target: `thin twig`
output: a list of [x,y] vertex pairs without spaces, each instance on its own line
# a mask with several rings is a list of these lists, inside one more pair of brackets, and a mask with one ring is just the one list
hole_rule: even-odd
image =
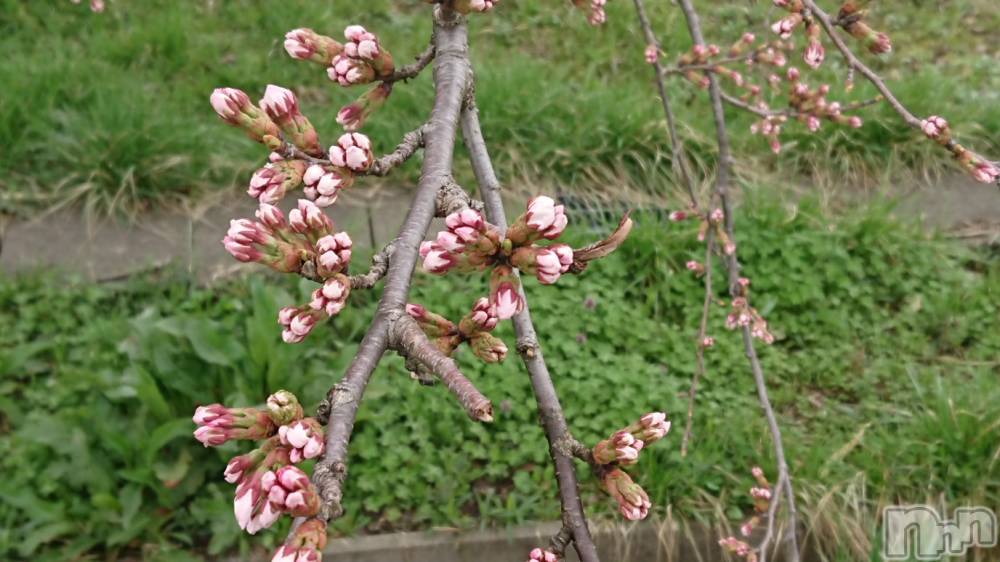
[[395,168],[401,165],[414,155],[419,148],[423,147],[424,141],[424,135],[427,129],[427,124],[405,134],[399,144],[393,152],[384,155],[376,159],[366,174],[374,176],[385,176]]
[[371,258],[371,267],[367,273],[349,276],[351,289],[370,289],[387,274],[391,258],[395,250],[395,246],[394,241],[388,244]]
[[399,68],[388,78],[382,81],[389,84],[401,81],[405,81],[414,78],[420,74],[422,70],[428,66],[433,60],[435,56],[435,45],[433,41],[424,51],[417,56],[415,62]]
[[[762,109],[744,101],[722,90],[720,94],[724,102],[737,108],[754,114],[762,118],[779,117],[783,116],[785,117],[796,118],[801,116],[810,114],[801,112],[793,108],[786,108],[778,110]],[[845,113],[867,107],[878,103],[885,100],[881,95],[870,99],[850,103],[843,106],[841,111]]]
[[[518,341],[517,348],[529,373],[541,420],[547,438],[559,489],[563,524],[572,532],[574,546],[582,562],[598,562],[599,558],[588,527],[579,491],[572,451],[572,438],[558,397],[542,354],[531,318],[526,298],[524,310],[512,318]],[[500,184],[495,174],[480,127],[477,109],[473,99],[469,98],[462,116],[463,136],[471,158],[475,175],[486,206],[488,220],[502,231],[506,229],[506,219],[500,192]],[[522,287],[520,296],[525,297]]]
[[705,346],[704,342],[707,335],[707,328],[710,311],[714,296],[712,279],[715,242],[715,233],[711,231],[707,234],[704,268],[704,300],[696,343],[696,371],[692,378],[688,396],[688,404],[686,426],[681,445],[681,456],[686,457],[693,428],[693,419],[697,390],[700,379],[705,376],[706,371],[705,362]]

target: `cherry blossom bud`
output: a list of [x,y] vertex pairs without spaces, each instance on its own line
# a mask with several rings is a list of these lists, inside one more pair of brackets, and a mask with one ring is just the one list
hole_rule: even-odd
[[205,446],[218,446],[230,440],[242,439],[257,440],[265,439],[274,434],[277,428],[265,412],[252,408],[227,408],[220,404],[198,407],[192,419],[198,426],[194,433],[195,438]]
[[309,120],[300,112],[297,98],[291,90],[271,84],[266,87],[265,96],[259,102],[262,110],[278,125],[287,140],[300,149],[313,156],[319,156],[323,154],[319,141],[317,132]]
[[307,168],[303,176],[304,194],[318,206],[324,208],[335,203],[341,190],[350,187],[354,181],[354,175],[347,169],[320,165],[312,165]]
[[294,394],[286,390],[279,390],[268,397],[266,403],[268,413],[273,422],[280,426],[289,424],[303,418],[304,414],[303,408]]
[[336,82],[345,87],[361,84],[365,84],[370,83],[375,80],[376,74],[374,69],[368,62],[358,59],[350,58],[342,54],[335,57],[327,71],[329,79]]
[[622,430],[616,433],[609,438],[598,443],[593,449],[593,453],[595,461],[600,464],[609,464],[616,462],[622,465],[628,465],[635,464],[639,457],[639,453],[644,446],[644,442],[635,438],[630,432]]
[[284,445],[291,447],[289,457],[292,463],[298,463],[302,460],[316,458],[324,452],[324,432],[318,421],[312,418],[305,418],[288,425],[284,425],[278,428],[279,441]]
[[495,336],[487,332],[480,332],[470,339],[470,346],[474,354],[486,363],[496,363],[504,361],[507,355],[508,349],[504,342]]
[[671,427],[671,422],[667,421],[665,413],[659,412],[652,412],[641,417],[638,423],[627,428],[633,435],[637,439],[642,441],[647,445],[652,443],[664,437],[669,431]]
[[756,487],[750,488],[750,494],[752,498],[759,499],[770,500],[772,496],[770,488]]
[[283,546],[278,548],[271,562],[320,562],[322,557],[321,553],[327,542],[327,523],[318,519],[310,518],[296,528]]
[[1000,168],[993,164],[982,159],[981,159],[971,167],[971,171],[973,178],[979,182],[988,184],[997,183],[1000,178]]
[[431,312],[421,305],[410,303],[405,306],[405,310],[409,316],[416,320],[422,331],[430,338],[438,338],[444,336],[449,336],[456,333],[456,328],[455,324],[446,318],[438,314]]
[[328,66],[334,58],[342,52],[343,46],[332,38],[318,34],[309,28],[300,28],[288,32],[285,36],[284,47],[287,53],[293,58],[300,60],[306,60]]
[[702,275],[705,271],[705,266],[701,263],[697,261],[691,260],[686,263],[686,269],[691,271],[697,275]]
[[588,17],[589,23],[594,26],[598,26],[604,24],[607,18],[605,10],[606,2],[608,0],[590,0],[590,13]]
[[674,211],[669,214],[668,219],[672,222],[678,222],[686,220],[689,216],[688,212],[682,211]]
[[822,64],[825,58],[825,50],[822,43],[818,41],[811,41],[808,45],[804,54],[804,60],[812,69],[818,69]]
[[529,554],[529,558],[527,562],[558,562],[559,558],[555,553],[538,548],[532,549]]
[[567,271],[573,262],[572,251],[567,245],[557,245],[550,248],[543,248],[531,246],[516,248],[511,257],[511,263],[524,273],[530,275],[535,275],[542,284],[552,284],[556,282],[563,272]]
[[273,230],[279,230],[289,227],[282,212],[278,207],[265,203],[261,203],[255,215],[262,224]]
[[940,116],[931,116],[921,122],[921,128],[925,135],[929,138],[936,141],[946,143],[950,140],[950,128],[948,122]]
[[249,137],[270,147],[275,150],[281,146],[280,133],[277,125],[262,111],[251,103],[249,98],[245,92],[232,88],[219,88],[214,90],[210,97],[210,103],[218,116],[231,125],[242,128]]
[[851,116],[848,120],[848,125],[853,128],[859,128],[863,126],[863,121],[861,117],[855,116]]
[[618,502],[620,512],[627,519],[632,521],[641,520],[646,517],[651,506],[648,496],[643,489],[632,481],[628,474],[617,468],[607,472],[604,476],[602,482],[606,491]]
[[224,472],[224,477],[227,482],[233,484],[239,483],[242,479],[244,474],[248,474],[256,468],[264,457],[262,450],[256,448],[253,452],[235,457],[229,461]]
[[890,53],[892,50],[892,45],[890,37],[884,33],[879,32],[869,36],[868,43],[868,50],[874,54],[879,54]]
[[335,228],[332,222],[326,215],[317,205],[306,199],[299,199],[297,208],[290,211],[288,217],[289,224],[292,230],[301,234],[306,234],[317,240],[329,234]]
[[317,261],[319,268],[319,274],[326,279],[334,274],[345,272],[351,260],[353,243],[347,232],[340,232],[333,235],[327,235],[316,241]]
[[456,0],[454,4],[454,8],[456,12],[466,15],[472,12],[478,12],[482,13],[492,10],[499,1],[500,0]]
[[307,166],[303,160],[284,160],[277,162],[269,163],[255,172],[251,178],[247,192],[251,196],[263,203],[274,204],[281,200],[287,192],[296,188],[302,183],[302,178]]
[[722,223],[724,219],[724,211],[720,208],[716,208],[710,213],[709,218],[710,222],[718,224]]
[[646,62],[650,64],[655,64],[658,60],[659,55],[659,51],[658,47],[654,44],[649,44],[646,48],[644,54]]
[[318,494],[314,486],[310,481],[308,475],[296,466],[284,466],[266,476],[262,480],[262,488],[267,494],[268,503],[272,505],[279,513],[286,512],[295,517],[307,517],[315,515],[319,511],[320,503]]
[[806,124],[809,131],[814,132],[818,131],[821,126],[821,122],[819,118],[814,115],[809,115],[806,119]]
[[774,23],[771,27],[772,31],[777,34],[783,39],[788,39],[796,27],[803,22],[803,17],[801,13],[796,12]]
[[743,558],[748,558],[748,562],[750,562],[748,555],[752,555],[752,549],[748,544],[733,537],[729,537],[719,540],[719,545],[729,552],[734,554],[738,557]]
[[514,246],[527,245],[543,238],[551,240],[558,238],[567,226],[568,220],[563,205],[556,205],[552,198],[545,196],[539,196],[528,201],[527,212],[518,218],[507,231],[507,237]]
[[483,332],[491,332],[497,325],[499,320],[495,306],[491,304],[486,297],[477,299],[472,309],[467,315],[460,320],[458,327],[458,331],[464,336],[470,339],[477,334]]
[[349,57],[372,61],[379,57],[380,51],[379,40],[375,35],[367,31],[364,27],[357,25],[350,25],[345,30],[345,36],[348,41],[344,46],[344,54]]
[[742,536],[746,537],[750,537],[752,533],[754,525],[753,523],[754,519],[751,519],[744,523],[740,528],[740,532]]
[[281,513],[268,508],[266,493],[262,486],[265,475],[274,473],[269,470],[258,470],[244,477],[238,485],[234,499],[234,515],[241,529],[247,530],[251,534],[255,534],[258,530],[268,527],[278,519]]
[[707,336],[702,339],[701,344],[703,348],[710,348],[714,346],[715,344],[715,338],[710,336]]
[[347,168],[355,172],[364,172],[370,168],[374,160],[371,143],[368,137],[360,133],[347,133],[340,137],[336,145],[330,147],[329,156],[331,163],[336,166]]
[[392,84],[382,83],[367,92],[350,104],[344,107],[338,112],[337,121],[345,130],[353,132],[359,130],[370,116],[382,106],[388,98],[392,91]]
[[422,243],[419,249],[420,256],[423,258],[423,267],[425,271],[434,274],[444,274],[456,265],[459,261],[458,257],[441,247],[435,242],[426,241]]
[[496,309],[497,317],[502,320],[510,318],[524,309],[524,301],[520,295],[520,283],[510,266],[502,265],[494,268],[491,275],[490,286],[490,302]]
[[97,13],[102,13],[105,9],[106,6],[104,0],[90,0],[89,6],[92,12]]
[[329,318],[340,313],[346,305],[347,299],[350,293],[350,280],[343,274],[337,273],[325,281],[322,287],[315,290],[312,294],[312,298],[309,304],[310,308],[316,311],[323,311]]

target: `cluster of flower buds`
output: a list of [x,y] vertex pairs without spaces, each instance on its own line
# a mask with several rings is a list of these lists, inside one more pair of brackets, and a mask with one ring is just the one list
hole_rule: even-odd
[[327,72],[330,79],[345,87],[354,85],[370,83],[376,80],[388,78],[392,75],[395,69],[392,56],[381,44],[377,36],[358,25],[351,25],[346,28],[344,33],[346,40],[340,53],[332,58]]
[[356,173],[362,173],[368,170],[374,162],[371,142],[368,137],[360,133],[346,133],[339,138],[336,144],[329,148],[329,161],[335,166],[346,169]]
[[306,163],[301,160],[285,160],[281,159],[267,164],[255,172],[251,177],[247,193],[252,197],[266,204],[274,204],[282,200],[286,193],[302,184],[303,177],[307,167]]
[[559,558],[556,554],[550,551],[539,548],[535,548],[529,552],[529,558],[527,562],[558,562]]
[[653,412],[643,416],[636,422],[614,433],[607,439],[600,441],[592,450],[594,461],[601,465],[610,465],[611,469],[604,473],[603,482],[605,489],[619,503],[619,509],[623,516],[630,520],[637,520],[645,518],[651,505],[646,494],[620,467],[629,466],[638,462],[639,456],[644,447],[664,437],[669,431],[671,425],[663,412]]
[[453,213],[446,218],[446,230],[440,231],[434,241],[425,241],[420,248],[424,269],[430,273],[443,274],[451,270],[470,271],[492,268],[490,283],[490,302],[495,308],[500,319],[506,319],[523,310],[523,300],[520,295],[520,283],[514,272],[514,266],[525,274],[534,275],[544,284],[553,284],[573,266],[573,250],[564,243],[544,247],[534,244],[543,239],[553,240],[561,235],[568,222],[563,206],[557,205],[552,198],[541,196],[529,201],[527,209],[508,229],[505,238],[501,239],[498,229],[488,223],[478,211],[467,209]]
[[441,315],[436,314],[417,304],[407,304],[405,310],[410,316],[416,320],[421,329],[434,345],[446,356],[451,356],[462,343],[468,343],[474,354],[486,363],[502,362],[506,357],[508,349],[502,340],[490,333],[497,325],[499,320],[496,307],[485,298],[481,298],[476,301],[471,311],[460,320],[457,325]]
[[645,519],[652,505],[647,494],[639,485],[632,481],[629,475],[619,468],[614,468],[604,473],[602,480],[603,487],[618,503],[620,512],[627,520],[634,521]]
[[945,119],[939,116],[931,116],[921,122],[921,129],[928,138],[949,149],[959,161],[971,174],[975,180],[984,183],[997,183],[1000,179],[1000,167],[981,156],[970,151],[953,140],[949,124]]
[[303,417],[303,410],[298,400],[291,392],[281,390],[268,397],[266,408],[227,408],[219,403],[197,408],[192,419],[198,426],[194,433],[195,438],[207,446],[218,446],[232,439],[247,439],[261,441],[260,446],[249,453],[235,457],[227,464],[224,474],[225,481],[237,485],[234,501],[234,513],[241,528],[252,534],[269,527],[285,512],[295,517],[315,515],[319,509],[319,497],[307,475],[293,464],[322,455],[324,448],[323,430],[315,419]]
[[250,138],[267,146],[273,150],[279,150],[282,144],[279,127],[266,113],[252,103],[248,95],[243,91],[232,88],[219,88],[214,90],[210,98],[211,105],[220,118],[231,125],[241,128]]
[[277,549],[271,562],[322,562],[322,550],[326,547],[327,537],[327,527],[326,523],[318,519],[311,518],[306,520],[293,531],[292,535],[282,546]]
[[890,53],[892,49],[891,39],[885,33],[874,30],[863,20],[868,13],[859,7],[857,2],[850,0],[843,4],[838,13],[838,23],[852,36],[863,43],[870,52],[874,54]]
[[327,165],[313,164],[307,168],[302,177],[304,187],[303,192],[306,197],[320,207],[328,207],[335,203],[341,191],[354,183],[354,175],[345,169]]
[[455,11],[461,14],[466,15],[473,12],[487,12],[493,9],[500,0],[456,0],[453,6]]
[[[745,538],[749,538],[754,530],[760,523],[764,515],[769,511],[771,498],[771,487],[760,467],[753,467],[751,471],[758,485],[750,489],[750,495],[754,503],[754,514],[740,526],[740,534]],[[740,558],[744,558],[749,562],[757,561],[757,555],[746,541],[730,536],[720,540],[719,543],[724,549]]]
[[751,334],[754,337],[761,340],[767,344],[772,344],[774,341],[774,336],[769,330],[767,321],[759,314],[757,310],[749,305],[746,297],[741,296],[733,299],[731,311],[727,317],[726,322],[726,327],[731,330],[749,326]]
[[[735,244],[727,233],[724,222],[725,217],[722,209],[717,208],[706,214],[694,210],[686,211],[672,211],[668,217],[671,222],[681,222],[696,217],[700,223],[697,237],[698,241],[705,241],[709,231],[713,230],[718,245],[727,256],[734,253],[736,249]],[[686,267],[690,270],[700,275],[703,270],[704,266],[697,262],[690,262]]]
[[323,151],[320,145],[317,132],[309,120],[300,111],[297,98],[291,90],[271,84],[267,86],[264,96],[259,103],[261,108],[273,122],[277,124],[284,136],[285,140],[312,156],[321,156]]
[[825,58],[825,48],[822,42],[823,29],[820,25],[805,8],[802,0],[774,0],[775,5],[788,11],[789,15],[779,20],[772,25],[772,31],[777,34],[783,39],[790,39],[795,29],[804,24],[807,40],[803,58],[807,65],[815,69],[820,67]]

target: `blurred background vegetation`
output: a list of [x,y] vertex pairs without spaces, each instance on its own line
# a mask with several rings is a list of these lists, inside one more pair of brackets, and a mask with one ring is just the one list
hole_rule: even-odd
[[[851,561],[876,538],[871,514],[888,501],[1000,505],[1000,362],[1000,261],[995,247],[967,247],[903,218],[891,202],[852,199],[830,206],[827,194],[918,176],[937,176],[951,165],[934,146],[903,127],[887,107],[866,109],[866,126],[807,135],[790,126],[784,155],[775,158],[761,138],[749,135],[749,117],[731,113],[741,176],[747,189],[737,224],[758,307],[773,325],[779,341],[762,353],[809,523],[830,554]],[[126,557],[183,561],[259,549],[283,536],[280,528],[252,541],[240,536],[231,516],[231,487],[220,479],[226,460],[242,448],[203,449],[191,437],[190,415],[196,403],[256,404],[275,388],[290,388],[313,406],[346,367],[375,307],[375,294],[354,294],[350,308],[298,347],[282,345],[274,319],[276,308],[300,301],[312,289],[306,282],[264,274],[200,284],[182,271],[169,269],[114,283],[87,283],[54,271],[2,273],[0,288],[0,559],[66,560]],[[293,88],[321,133],[336,134],[335,110],[361,93],[333,87],[319,67],[289,60],[280,46],[284,32],[304,24],[332,35],[354,21],[378,32],[400,62],[421,51],[431,30],[424,3],[368,0],[364,3],[244,0],[116,0],[102,16],[62,1],[0,0],[1,77],[6,94],[0,101],[0,212],[27,219],[55,205],[134,219],[211,193],[241,188],[262,157],[260,148],[218,122],[206,99],[212,88],[228,84],[258,96],[269,82]],[[636,473],[660,510],[692,519],[738,518],[746,509],[747,468],[758,463],[773,473],[769,441],[736,335],[723,333],[724,308],[712,311],[718,346],[710,351],[690,455],[678,455],[702,291],[683,263],[702,257],[689,224],[666,225],[652,213],[640,213],[634,237],[613,257],[553,287],[527,286],[542,340],[573,430],[587,442],[653,408],[672,413],[676,433],[644,454]],[[491,16],[472,19],[472,40],[484,128],[502,176],[517,186],[618,199],[621,190],[661,206],[676,205],[660,112],[628,2],[610,3],[608,27],[594,30],[564,2],[505,0]],[[335,524],[338,533],[503,525],[557,517],[558,505],[528,380],[515,356],[500,366],[483,367],[463,350],[459,363],[499,408],[496,424],[471,425],[444,389],[413,384],[398,358],[387,358],[369,389],[352,444],[346,516]],[[920,1],[875,4],[875,21],[895,38],[894,56],[873,62],[917,114],[942,113],[977,150],[1000,153],[1000,45],[995,41],[1000,15],[992,0]],[[424,119],[433,93],[427,75],[398,89],[366,130],[383,151]],[[454,317],[468,306],[454,294],[479,295],[485,280],[418,276],[412,299]],[[712,37],[723,45],[748,27],[758,30],[768,4],[702,2]],[[710,118],[701,94],[677,83],[676,98],[699,167],[711,167]],[[671,54],[688,49],[678,11],[666,2],[649,3]],[[613,516],[607,500],[590,481],[583,488],[597,517]],[[844,70],[831,54],[824,71],[832,85],[843,83]],[[595,234],[579,216],[570,235],[583,243]],[[414,180],[418,166],[411,162],[394,181]],[[872,97],[861,82],[847,100]]]

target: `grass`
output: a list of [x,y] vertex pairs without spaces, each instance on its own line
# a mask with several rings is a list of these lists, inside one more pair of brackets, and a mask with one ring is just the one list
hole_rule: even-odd
[[[373,294],[352,294],[351,307],[299,346],[281,345],[274,319],[275,308],[305,299],[310,283],[286,278],[235,279],[201,288],[179,275],[167,273],[113,285],[72,284],[50,275],[4,277],[0,288],[0,473],[0,557],[63,560],[84,556],[184,560],[258,548],[281,539],[279,528],[251,541],[239,535],[230,508],[232,488],[219,478],[227,459],[246,447],[202,448],[191,438],[190,414],[196,403],[255,404],[279,386],[295,391],[311,408],[348,364],[374,309]],[[762,197],[748,199],[740,216],[743,252],[759,308],[772,323],[779,341],[761,352],[811,535],[834,559],[857,560],[875,544],[877,507],[891,501],[1000,506],[998,455],[1000,413],[996,358],[1000,353],[1000,265],[995,254],[954,245],[895,219],[886,205],[835,216],[825,213],[808,197],[795,206]],[[338,534],[445,526],[498,526],[557,517],[556,493],[528,380],[515,356],[500,366],[482,366],[465,350],[457,357],[464,370],[497,405],[497,421],[487,426],[470,423],[443,387],[423,388],[409,379],[399,357],[387,356],[366,393],[352,443],[345,516],[334,524]],[[665,409],[680,428],[693,366],[692,341],[700,313],[700,285],[683,267],[699,253],[689,225],[664,224],[641,212],[631,240],[612,257],[551,287],[528,286],[542,343],[574,433],[591,444],[644,411]],[[773,475],[769,442],[737,335],[723,330],[724,308],[713,310],[711,331],[720,342],[709,353],[690,454],[679,457],[680,429],[646,451],[633,473],[654,499],[658,516],[721,523],[747,512],[748,466],[761,464]],[[482,278],[420,276],[410,298],[448,316],[459,314],[484,286]],[[589,511],[599,519],[614,519],[612,505],[591,481],[582,486]],[[585,226],[571,229],[577,243],[591,237]],[[508,324],[498,332],[509,344],[514,341]]]
[[[240,183],[263,157],[259,149],[217,121],[206,101],[211,89],[223,84],[243,88],[255,97],[272,81],[299,91],[306,112],[329,140],[336,131],[335,110],[358,94],[331,86],[319,68],[290,60],[279,46],[283,32],[305,24],[334,35],[355,19],[379,33],[401,62],[420,51],[430,30],[425,5],[372,0],[361,13],[353,4],[290,1],[278,9],[263,0],[184,2],[118,0],[103,15],[93,15],[83,6],[0,0],[0,48],[10,55],[0,71],[8,95],[0,106],[0,133],[6,142],[0,160],[1,211],[23,213],[49,205],[80,204],[95,212],[134,213]],[[531,3],[510,0],[490,15],[472,18],[472,46],[480,83],[478,93],[488,138],[503,176],[531,179],[544,177],[581,190],[611,170],[641,177],[666,156],[661,116],[627,2],[611,3],[608,27],[594,30],[564,2]],[[958,0],[946,3],[915,1],[899,7],[875,6],[874,21],[895,37],[896,53],[890,60],[873,62],[918,114],[946,114],[961,135],[984,151],[1000,151],[997,52],[991,33],[1000,22],[990,0]],[[945,156],[912,133],[901,129],[895,116],[885,107],[867,111],[868,125],[857,131],[841,130],[815,137],[792,131],[786,138],[789,150],[778,159],[769,154],[765,141],[748,135],[749,117],[732,114],[735,143],[745,174],[768,171],[842,180],[889,176],[904,169],[939,170]],[[403,132],[416,126],[428,111],[432,91],[426,75],[398,91],[367,129],[381,150],[390,149]],[[698,161],[711,165],[710,121],[703,97],[677,82],[675,97]],[[724,45],[751,22],[756,30],[768,9],[742,4],[705,7],[713,38]],[[664,3],[650,6],[671,54],[688,48],[679,12]],[[843,67],[832,61],[822,75],[834,84],[844,81]],[[850,99],[870,98],[871,89],[860,85]]]

